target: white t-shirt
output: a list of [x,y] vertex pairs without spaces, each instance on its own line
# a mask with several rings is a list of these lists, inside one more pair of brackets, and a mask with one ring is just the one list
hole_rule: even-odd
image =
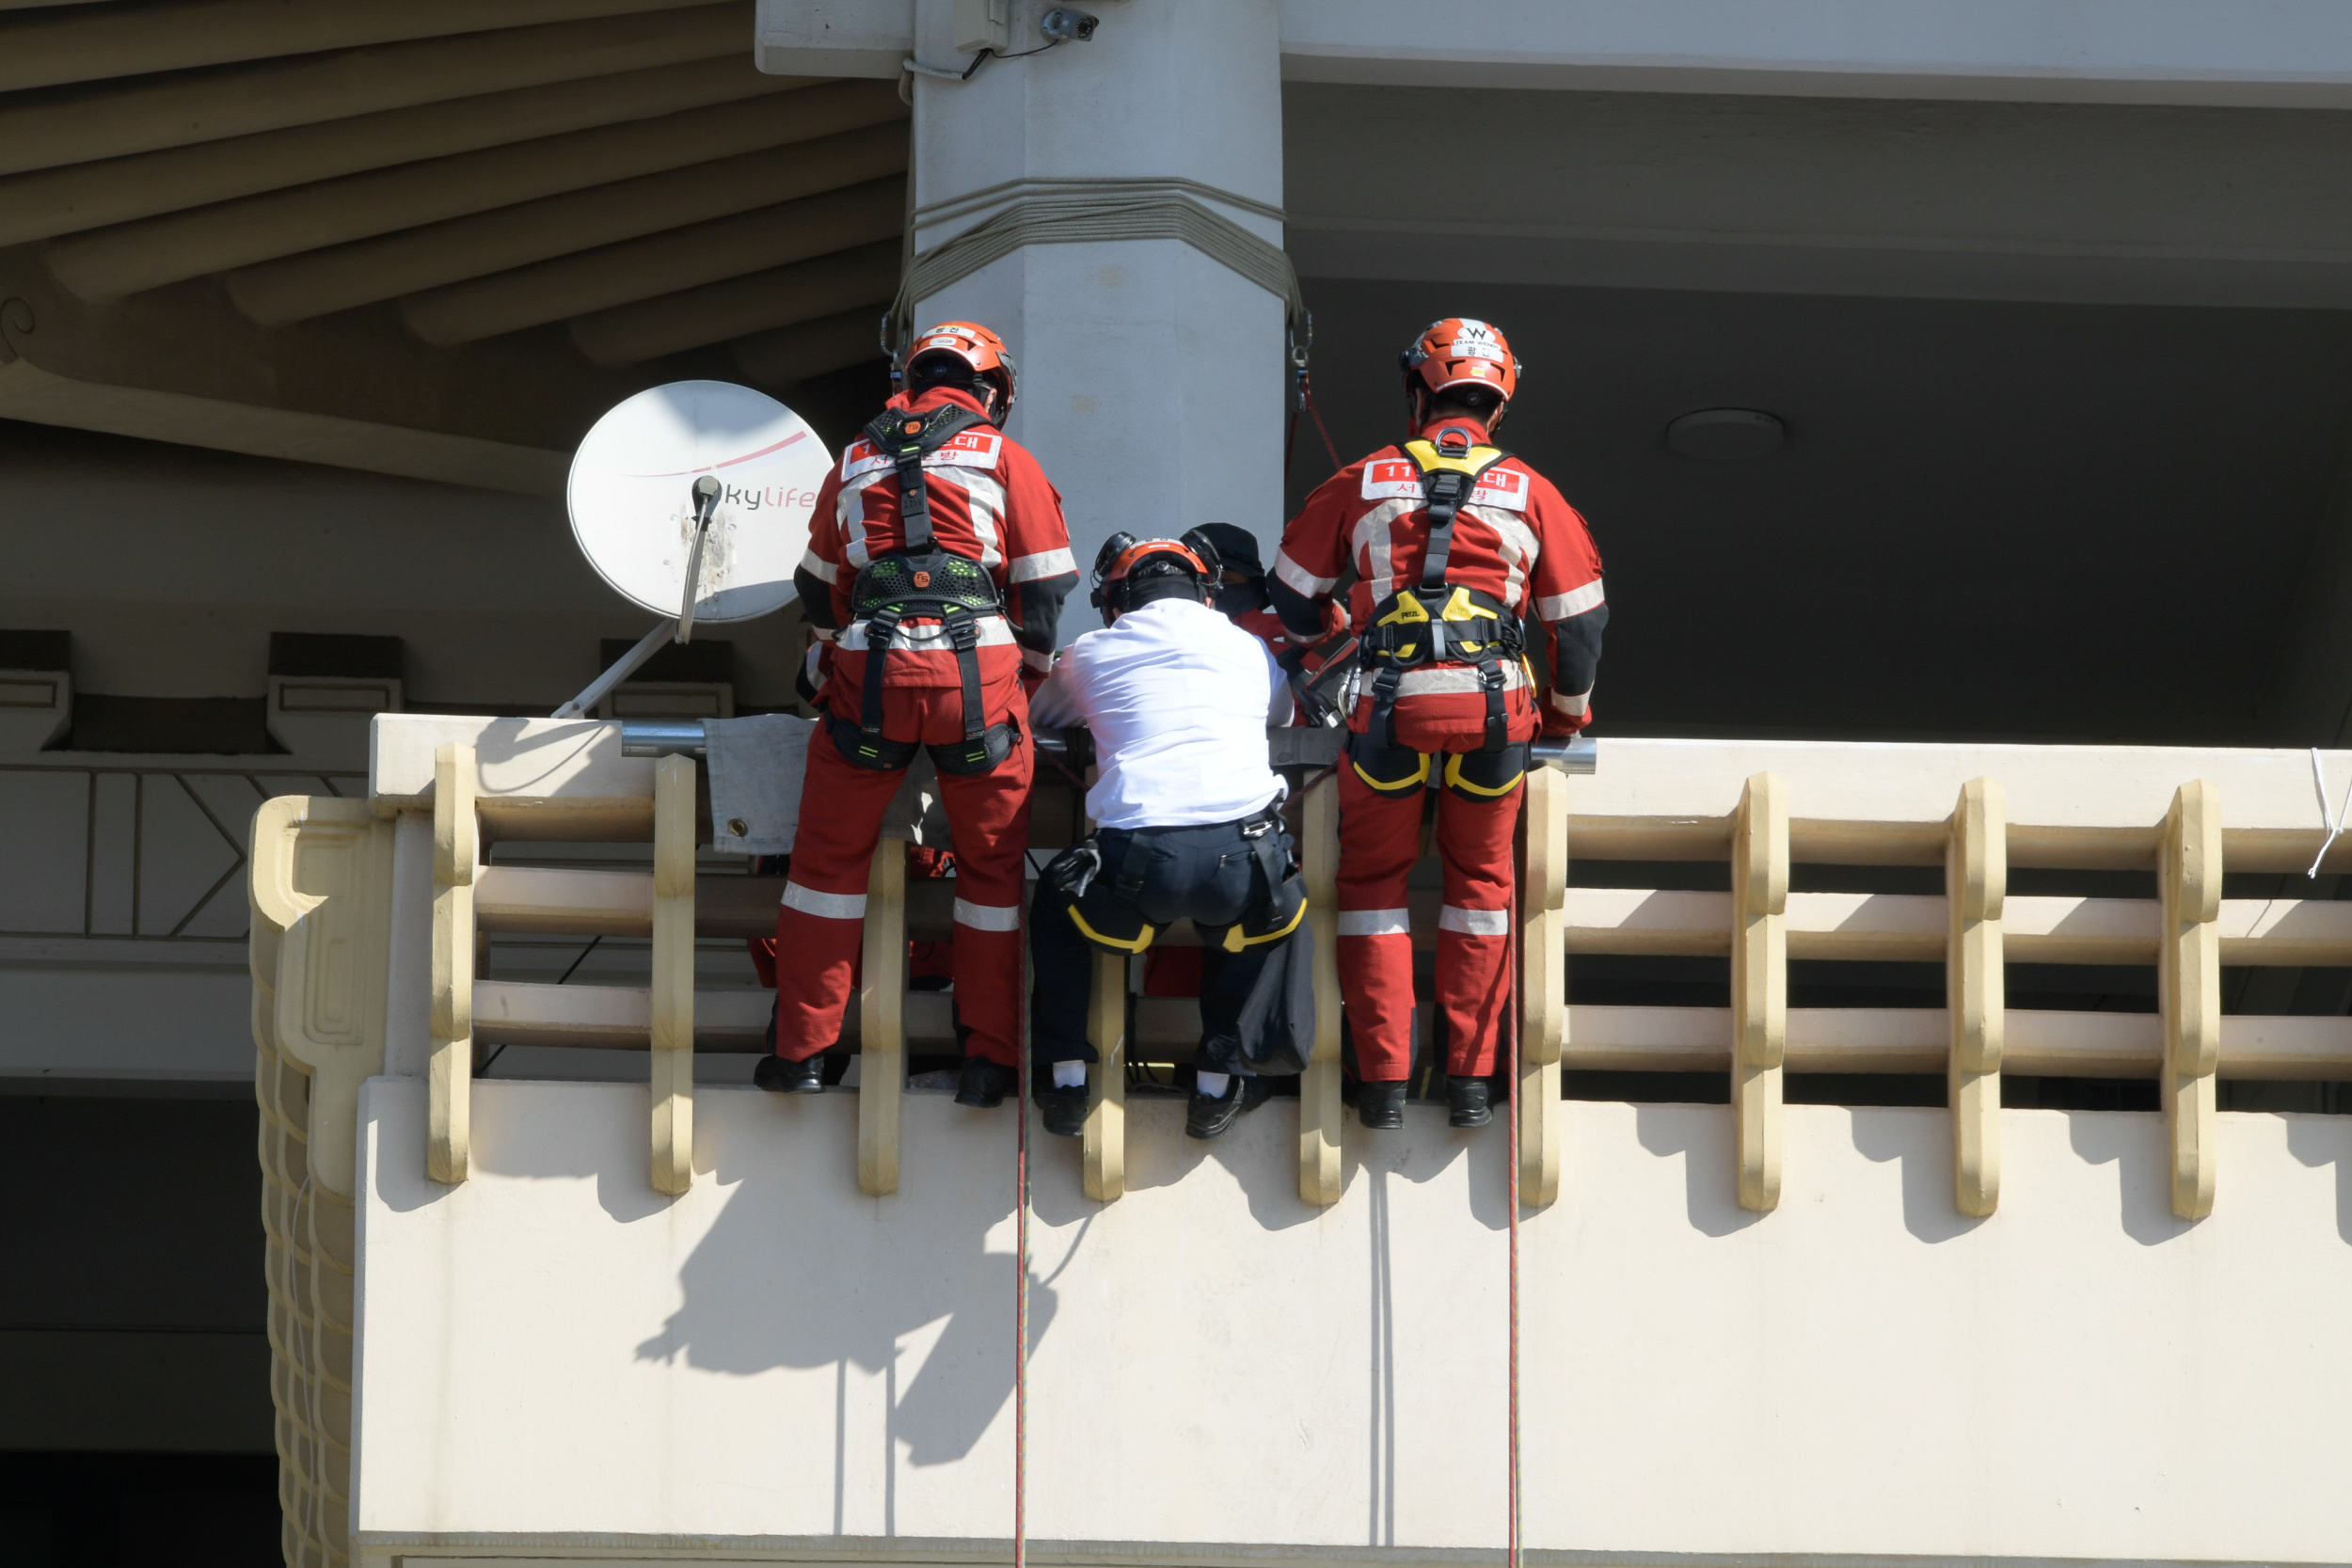
[[1263,641],[1209,607],[1183,598],[1166,598],[1121,615],[1111,626],[1086,634],[1061,652],[1055,669],[1031,700],[1031,717],[1040,727],[1057,728],[1083,721],[1091,733],[1101,772],[1087,797],[1088,810],[1101,827],[1121,829],[1219,823],[1250,816],[1275,800],[1285,784],[1268,767],[1267,725],[1287,721],[1292,702],[1284,675]]

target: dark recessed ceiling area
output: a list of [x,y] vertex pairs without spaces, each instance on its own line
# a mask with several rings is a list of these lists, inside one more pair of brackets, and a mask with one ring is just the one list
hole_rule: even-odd
[[[1422,324],[1447,313],[1484,316],[1505,329],[1527,369],[1502,443],[1545,471],[1593,521],[1606,562],[1613,616],[1597,702],[1600,734],[2304,744],[2330,737],[2264,734],[2255,711],[2279,673],[2296,598],[2352,436],[2352,312],[1627,290],[1308,277],[1317,401],[1346,459],[1398,436],[1403,423],[1394,354]],[[1670,451],[1665,427],[1694,409],[1767,411],[1786,422],[1785,444],[1750,461],[1696,461]],[[1303,422],[1292,466],[1291,505],[1329,470],[1311,422]]]

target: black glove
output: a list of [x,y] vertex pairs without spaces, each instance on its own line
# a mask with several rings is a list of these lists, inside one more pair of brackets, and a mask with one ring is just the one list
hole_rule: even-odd
[[1043,876],[1056,888],[1073,900],[1083,897],[1091,882],[1102,869],[1103,860],[1096,840],[1091,836],[1061,851],[1044,869]]

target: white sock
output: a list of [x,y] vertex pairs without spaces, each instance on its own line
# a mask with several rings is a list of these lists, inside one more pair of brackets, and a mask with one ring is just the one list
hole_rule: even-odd
[[1232,1074],[1203,1070],[1197,1073],[1197,1087],[1199,1092],[1213,1099],[1223,1099],[1232,1085]]
[[1086,1084],[1086,1063],[1081,1060],[1066,1060],[1054,1063],[1053,1081],[1055,1088],[1083,1087]]

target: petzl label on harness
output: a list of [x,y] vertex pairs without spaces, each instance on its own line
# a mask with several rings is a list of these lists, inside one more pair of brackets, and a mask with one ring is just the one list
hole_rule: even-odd
[[[995,431],[976,429],[961,432],[947,438],[938,449],[925,455],[923,465],[926,468],[953,467],[995,468],[1002,452],[1004,436]],[[895,467],[896,456],[878,448],[870,438],[860,437],[844,451],[841,477],[845,483],[866,474]]]

